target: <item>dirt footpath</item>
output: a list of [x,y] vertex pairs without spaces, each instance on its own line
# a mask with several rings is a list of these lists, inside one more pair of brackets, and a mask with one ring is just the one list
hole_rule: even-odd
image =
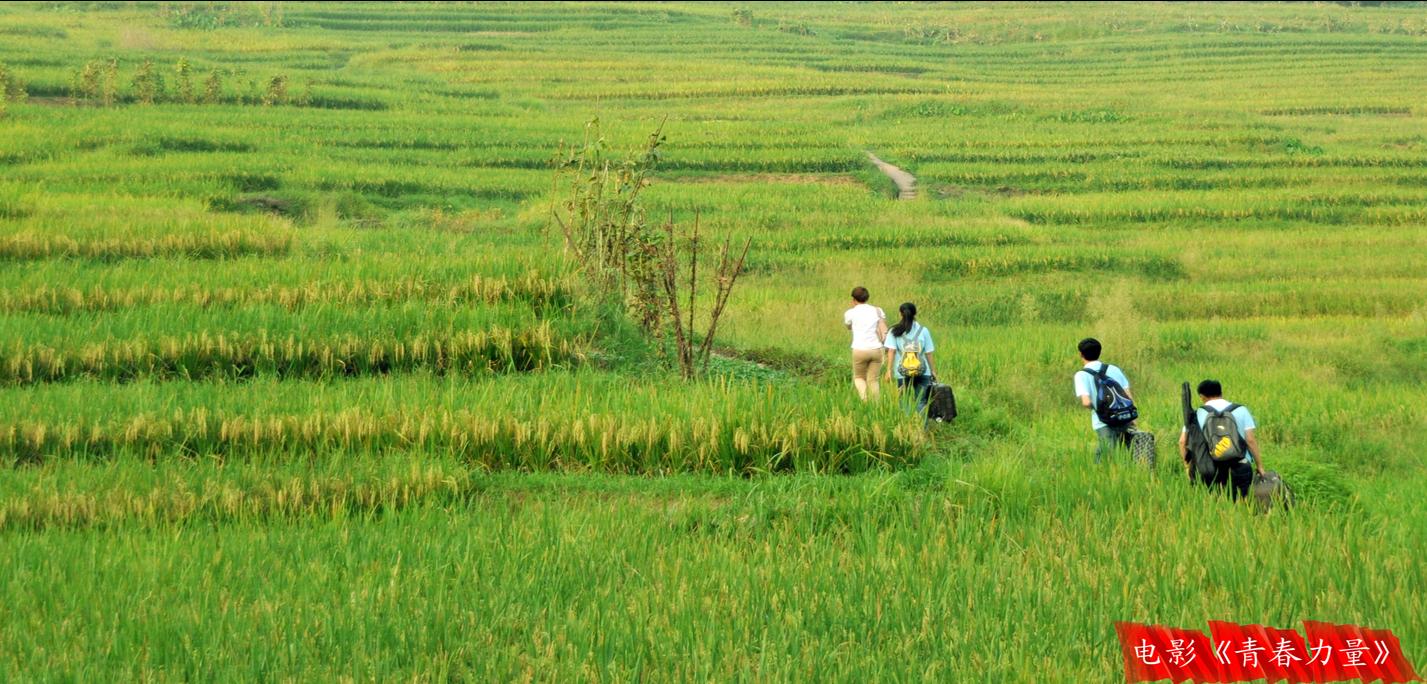
[[898,199],[903,200],[914,199],[918,194],[915,177],[903,170],[882,160],[868,151],[867,156],[877,168],[890,178],[898,188]]

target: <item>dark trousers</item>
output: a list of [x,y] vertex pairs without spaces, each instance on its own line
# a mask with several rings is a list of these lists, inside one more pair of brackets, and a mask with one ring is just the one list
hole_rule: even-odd
[[915,397],[916,412],[924,414],[929,400],[932,378],[926,375],[922,375],[911,378],[898,378],[896,384],[899,389],[904,407],[910,407],[912,398]]
[[1234,500],[1247,496],[1253,480],[1254,468],[1251,464],[1241,462],[1239,463],[1217,463],[1214,475],[1200,475],[1200,481],[1207,487],[1212,489],[1230,486],[1231,496]]
[[1096,464],[1101,462],[1103,458],[1108,458],[1115,449],[1130,449],[1132,434],[1130,426],[1114,427],[1107,426],[1096,429],[1097,437],[1097,447],[1094,457]]

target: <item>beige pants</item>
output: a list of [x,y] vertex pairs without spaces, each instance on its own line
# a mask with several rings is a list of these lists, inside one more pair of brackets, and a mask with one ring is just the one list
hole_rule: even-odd
[[866,400],[869,395],[874,398],[878,397],[880,392],[879,377],[884,355],[883,349],[861,350],[853,349],[852,354],[853,381],[860,398]]

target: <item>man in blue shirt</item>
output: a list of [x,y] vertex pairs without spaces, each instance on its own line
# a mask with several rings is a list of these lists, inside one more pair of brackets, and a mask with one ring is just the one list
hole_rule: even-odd
[[1115,427],[1106,425],[1095,410],[1099,399],[1094,374],[1100,370],[1102,366],[1106,368],[1106,376],[1119,384],[1125,391],[1126,396],[1133,401],[1128,378],[1120,368],[1101,362],[1102,344],[1094,338],[1086,338],[1079,343],[1078,348],[1081,360],[1084,365],[1082,371],[1075,374],[1075,392],[1082,406],[1090,410],[1092,428],[1097,435],[1098,444],[1095,454],[1095,462],[1099,463],[1112,449],[1120,447],[1129,448],[1133,424]]
[[[1237,406],[1223,398],[1222,384],[1216,380],[1205,380],[1199,384],[1197,390],[1203,406],[1196,411],[1196,418],[1201,428],[1206,426],[1210,414],[1204,407],[1211,408],[1218,412],[1223,412],[1235,405],[1234,410],[1227,412],[1234,420],[1245,455],[1236,462],[1217,462],[1214,475],[1200,475],[1201,482],[1211,488],[1232,485],[1232,496],[1235,500],[1248,494],[1255,473],[1264,474],[1260,448],[1256,438],[1256,421],[1247,407]],[[1187,427],[1181,433],[1179,444],[1180,456],[1185,459],[1187,467],[1193,468],[1193,464],[1188,460]]]

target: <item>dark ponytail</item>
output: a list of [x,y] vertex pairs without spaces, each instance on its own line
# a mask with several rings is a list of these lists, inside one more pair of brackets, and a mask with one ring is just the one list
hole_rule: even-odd
[[900,305],[899,310],[902,319],[890,329],[890,333],[896,337],[901,337],[910,332],[914,324],[917,313],[916,306],[912,303],[908,302]]

